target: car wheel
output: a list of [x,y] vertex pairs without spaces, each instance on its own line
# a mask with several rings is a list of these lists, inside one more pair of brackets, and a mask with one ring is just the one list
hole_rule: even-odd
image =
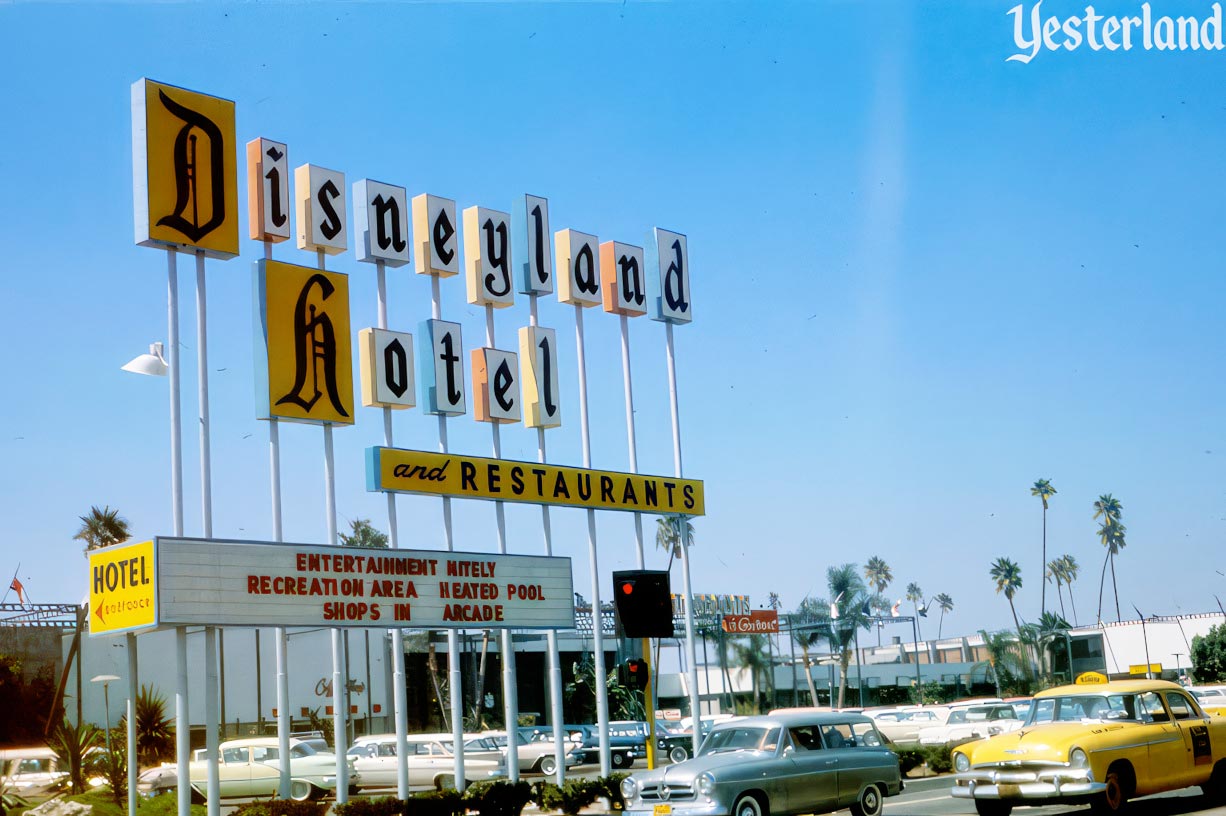
[[190,797],[191,804],[196,805],[205,805],[207,801],[205,796],[194,788],[192,787]]
[[881,816],[883,801],[880,790],[874,785],[867,785],[860,793],[858,800],[849,807],[853,816]]
[[689,759],[689,752],[684,746],[675,746],[669,750],[669,758],[674,764],[683,762]]
[[1226,761],[1219,761],[1215,767],[1210,778],[1207,783],[1201,787],[1203,794],[1212,806],[1220,806],[1226,804]]
[[611,765],[615,768],[622,768],[629,764],[628,758],[622,753],[615,752],[611,754]]
[[555,756],[548,755],[541,758],[538,764],[539,771],[548,776],[554,775],[557,770],[557,761]]
[[358,795],[361,789],[359,785],[352,784],[348,786],[348,795],[353,796]]
[[737,799],[732,809],[731,816],[768,816],[768,810],[759,799],[751,794],[745,794]]
[[985,799],[977,799],[975,802],[976,809],[978,816],[1009,816],[1013,808],[1012,804],[1006,801]]
[[1106,788],[1093,802],[1092,810],[1098,814],[1117,814],[1123,809],[1126,803],[1126,793],[1122,776],[1117,769],[1113,768],[1108,770],[1104,781]]
[[306,801],[312,798],[314,786],[304,780],[295,779],[291,780],[290,791],[290,798],[296,801]]

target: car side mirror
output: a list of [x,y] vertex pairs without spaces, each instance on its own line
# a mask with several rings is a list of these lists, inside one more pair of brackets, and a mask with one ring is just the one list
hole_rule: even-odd
[[795,749],[793,745],[788,745],[784,747],[782,754],[785,758],[795,753]]

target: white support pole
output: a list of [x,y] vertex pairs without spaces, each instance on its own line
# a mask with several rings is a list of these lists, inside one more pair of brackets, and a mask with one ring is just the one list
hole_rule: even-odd
[[200,439],[200,465],[203,538],[212,538],[211,454],[207,340],[207,300],[205,276],[205,256],[202,250],[195,253],[196,279],[197,352],[198,372],[198,388]]
[[139,692],[137,640],[135,633],[127,633],[126,640],[129,681],[129,693],[126,712],[126,727],[128,778],[128,816],[136,816],[137,806],[137,791],[139,763],[137,750],[136,717],[136,700]]
[[187,637],[186,628],[182,626],[176,628],[176,693],[175,700],[176,724],[177,812],[178,816],[190,816],[191,796],[192,790],[189,783],[190,777],[190,723],[188,705],[188,680]]
[[[391,630],[394,716],[397,751],[397,797],[402,800],[408,800],[410,793],[409,787],[407,727],[407,692],[405,684],[404,665],[403,630],[396,628]],[[385,331],[388,327],[385,261],[377,261],[377,326]],[[399,549],[396,493],[389,491],[386,495],[390,545],[392,549]],[[384,443],[389,448],[394,446],[393,438],[392,408],[383,407]]]
[[[636,432],[634,416],[634,408],[628,323],[628,317],[622,313],[620,320],[621,353],[623,373],[630,473],[638,473]],[[636,511],[633,515],[634,519],[637,562],[639,570],[645,569],[645,559],[642,514]]]
[[174,535],[178,537],[184,536],[181,421],[181,403],[180,350],[178,305],[177,250],[167,249],[168,273],[168,320],[167,359],[169,375],[171,482],[171,502]]
[[[562,671],[556,630],[546,630],[551,715],[550,720],[552,725],[556,766],[555,781],[560,787],[564,782],[566,748],[563,730]],[[549,505],[541,504],[542,525],[545,555],[552,556],[552,537]],[[544,427],[537,427],[538,462],[542,464],[546,463],[546,439]],[[530,298],[530,326],[536,327],[538,323],[537,295],[533,294]]]
[[[688,519],[682,516],[679,520],[682,559],[683,590],[685,594],[685,621],[688,657],[688,666],[691,713],[694,718],[693,753],[697,754],[701,742],[700,725],[700,700],[697,679],[697,658],[695,638],[695,628],[692,599],[691,574],[689,558]],[[680,432],[678,395],[672,323],[665,322],[666,350],[669,385],[675,476],[681,479],[683,472]]]
[[[287,660],[288,637],[285,627],[276,627],[274,631],[274,645],[276,676],[276,710],[279,756],[289,756],[292,725],[289,698]],[[279,421],[275,418],[269,418],[269,446],[270,480],[273,540],[280,543],[283,539],[279,428]],[[280,763],[278,794],[280,799],[289,799],[291,790],[291,777],[289,763]],[[265,259],[272,259],[272,241],[263,241]],[[257,723],[262,716],[262,712],[257,712]]]
[[217,630],[211,626],[204,629],[205,649],[205,681],[204,685],[205,707],[207,770],[207,816],[220,816],[219,742],[218,727],[218,695]]
[[[342,645],[342,634],[340,629],[334,627],[331,631],[331,643],[333,664],[332,685],[334,751],[337,758],[336,769],[337,776],[335,796],[337,804],[346,804],[348,800],[348,765],[345,758],[348,750],[346,722],[348,716],[346,687],[347,676]],[[327,530],[327,544],[335,546],[339,544],[337,530],[335,463],[333,440],[333,429],[331,423],[324,423],[323,428],[325,500],[325,510]],[[317,269],[326,270],[326,254],[321,250],[317,250]]]
[[[597,532],[595,511],[589,507],[587,514],[588,540],[591,576],[594,664],[601,776],[608,776],[611,771],[608,704],[603,636],[603,617],[601,611],[597,545]],[[576,304],[575,309],[582,450],[584,468],[591,468],[591,451],[588,406],[583,314],[583,307]]]
[[[457,790],[463,790],[466,786],[464,767],[463,734],[463,715],[462,702],[463,690],[460,666],[459,633],[456,629],[447,629],[449,686],[451,721],[453,744],[462,748],[453,752],[454,783]],[[443,496],[442,502],[444,538],[447,551],[454,551],[452,524],[451,501],[449,497]],[[432,318],[441,321],[441,290],[439,276],[432,276]],[[439,451],[444,454],[448,452],[447,415],[438,414]],[[508,757],[508,767],[513,760]],[[477,701],[478,708],[482,701]]]
[[[500,633],[500,643],[502,654],[502,671],[504,706],[504,720],[506,724],[508,767],[508,778],[511,783],[519,782],[518,743],[518,712],[516,666],[512,631],[504,627]],[[499,552],[507,554],[505,508],[503,501],[494,501]],[[490,348],[496,348],[494,310],[492,306],[486,305],[486,345]],[[502,459],[499,422],[490,422],[491,429],[493,458]]]

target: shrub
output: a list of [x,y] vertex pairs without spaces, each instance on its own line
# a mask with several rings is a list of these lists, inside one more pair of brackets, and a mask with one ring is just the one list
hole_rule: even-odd
[[385,796],[386,797],[356,799],[344,804],[334,804],[333,809],[335,816],[398,816],[405,813],[405,802],[395,797]]
[[560,810],[569,816],[574,816],[583,808],[592,805],[598,796],[605,795],[603,780],[581,779],[568,779],[561,788],[552,782],[544,781],[537,782],[533,789],[533,802],[542,810]]
[[468,809],[477,811],[480,816],[519,816],[524,806],[532,799],[532,787],[526,782],[522,781],[514,783],[498,780],[482,780],[470,784],[463,793],[462,802]]
[[284,800],[279,798],[270,800],[253,802],[241,805],[229,816],[324,816],[328,808],[328,804],[321,802]]
[[428,791],[411,794],[411,801],[408,805],[410,816],[457,816],[466,812],[462,797],[459,791],[449,788],[441,790]]
[[899,758],[900,767],[900,771],[904,776],[915,768],[924,763],[924,756],[919,748],[896,748],[895,752]]
[[952,758],[950,749],[945,746],[928,746],[920,749],[920,753],[928,767],[934,773],[949,773],[952,769]]
[[611,810],[624,812],[626,805],[621,789],[621,782],[631,774],[622,772],[615,772],[594,781],[601,786],[601,795],[607,799]]

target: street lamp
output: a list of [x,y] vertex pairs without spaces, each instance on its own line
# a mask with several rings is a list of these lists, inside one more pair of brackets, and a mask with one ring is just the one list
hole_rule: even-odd
[[134,373],[152,376],[167,376],[169,367],[163,355],[163,345],[160,341],[149,345],[149,352],[139,355],[121,367],[122,370]]
[[109,682],[121,679],[115,675],[103,674],[91,678],[91,682],[95,683],[99,682],[103,683],[106,726],[105,736],[108,755],[111,753],[109,715]]

